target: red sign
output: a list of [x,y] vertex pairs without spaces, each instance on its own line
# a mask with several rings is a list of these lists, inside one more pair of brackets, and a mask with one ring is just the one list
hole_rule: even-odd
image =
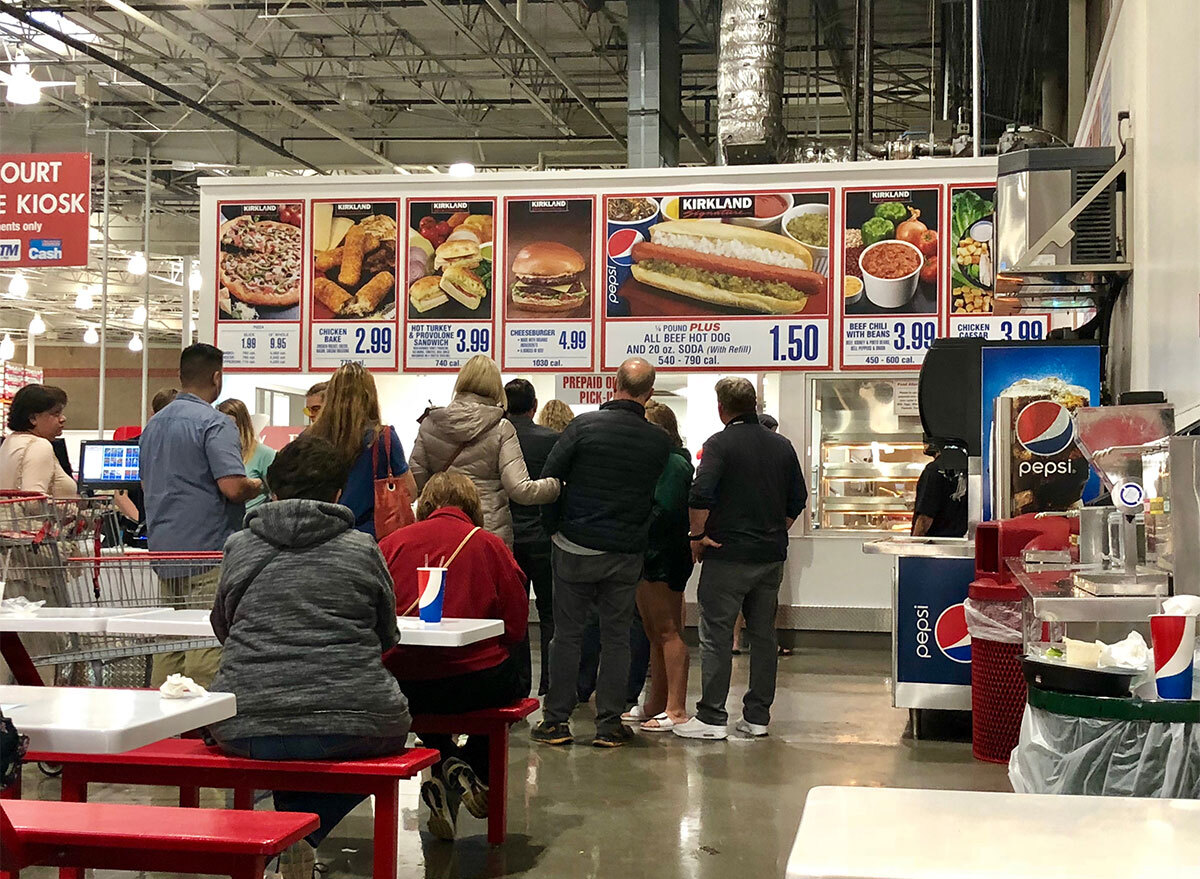
[[67,266],[86,266],[88,261],[91,165],[91,155],[86,153],[0,155],[0,268]]

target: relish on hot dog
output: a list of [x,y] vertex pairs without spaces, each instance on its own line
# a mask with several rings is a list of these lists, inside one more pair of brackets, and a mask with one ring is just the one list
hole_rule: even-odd
[[801,313],[809,297],[826,292],[827,278],[811,270],[813,262],[811,253],[802,244],[784,236],[757,229],[707,220],[676,220],[658,224],[650,228],[651,241],[636,244],[632,252],[634,277],[642,283],[682,295],[716,304],[769,314]]

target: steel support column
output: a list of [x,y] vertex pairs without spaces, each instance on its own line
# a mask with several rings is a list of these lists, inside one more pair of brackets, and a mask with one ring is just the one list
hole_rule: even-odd
[[628,164],[629,168],[676,166],[679,158],[680,98],[681,62],[677,3],[673,0],[641,0],[628,6]]

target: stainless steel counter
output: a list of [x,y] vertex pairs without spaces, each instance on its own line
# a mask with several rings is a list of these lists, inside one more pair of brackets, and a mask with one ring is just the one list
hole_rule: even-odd
[[975,553],[973,539],[965,538],[916,537],[907,535],[897,535],[864,542],[863,552],[869,554],[884,554],[897,556],[935,558],[973,558]]

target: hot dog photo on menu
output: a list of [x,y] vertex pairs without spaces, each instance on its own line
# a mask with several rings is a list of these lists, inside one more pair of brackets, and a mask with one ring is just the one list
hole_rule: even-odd
[[940,193],[938,187],[846,191],[842,297],[846,315],[894,314],[936,314],[938,310],[939,277],[942,270],[940,255]]
[[577,196],[506,200],[506,221],[507,225],[504,288],[507,292],[506,317],[517,320],[590,320],[593,289],[592,255],[594,198]]
[[302,234],[304,207],[302,203],[272,203],[221,204],[218,209],[218,248],[217,285],[218,319],[225,321],[299,321],[300,305],[303,249]]
[[408,205],[409,220],[406,275],[408,320],[491,320],[493,312],[493,222],[495,203],[491,200],[448,200],[410,201]]
[[604,207],[607,225],[605,295],[607,317],[683,317],[713,315],[790,315],[823,316],[829,314],[829,280],[830,201],[828,191],[797,193],[780,192],[607,196]]
[[312,242],[313,262],[312,316],[314,320],[391,320],[396,316],[397,262],[397,202],[374,203],[351,202],[335,203],[317,202],[313,204]]

